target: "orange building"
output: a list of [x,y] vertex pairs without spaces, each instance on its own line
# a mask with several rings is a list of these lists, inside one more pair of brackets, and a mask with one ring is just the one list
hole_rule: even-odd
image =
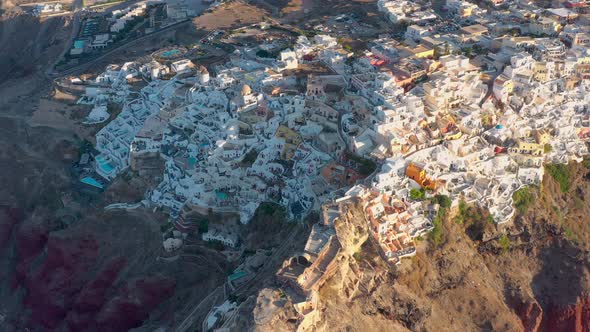
[[434,181],[428,178],[425,170],[413,163],[410,163],[406,169],[405,175],[410,178],[426,189],[437,190],[437,185],[436,181]]

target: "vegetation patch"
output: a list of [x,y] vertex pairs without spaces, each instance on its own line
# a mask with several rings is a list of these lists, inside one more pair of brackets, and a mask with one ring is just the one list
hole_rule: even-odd
[[552,151],[552,147],[551,145],[547,143],[547,144],[544,145],[544,153],[550,153]]
[[544,167],[549,174],[559,185],[562,192],[565,193],[569,191],[571,186],[569,170],[567,165],[559,164],[549,164]]
[[503,253],[507,252],[510,248],[510,240],[506,234],[504,234],[499,238],[498,242],[501,248],[502,252]]
[[421,188],[419,189],[411,189],[410,192],[410,198],[412,198],[414,200],[421,201],[425,199],[426,197],[426,193],[425,189]]
[[240,166],[245,167],[250,167],[256,161],[258,154],[258,153],[254,148],[246,153],[244,157],[240,163]]
[[457,224],[463,224],[466,220],[468,216],[468,208],[467,204],[464,199],[461,199],[459,203],[458,210],[458,212],[454,219]]
[[355,155],[351,153],[346,153],[346,158],[351,160],[355,162],[359,165],[358,170],[361,174],[365,176],[369,175],[375,171],[377,167],[376,163],[374,161]]
[[[442,245],[445,241],[446,237],[443,226],[443,221],[447,218],[448,212],[452,204],[452,200],[448,196],[444,195],[436,195],[431,198],[431,203],[439,204],[439,208],[435,217],[433,220],[433,225],[434,227],[432,231],[428,233],[427,240],[435,247]],[[425,193],[424,189],[421,189],[422,193]],[[462,200],[463,204],[465,202]]]
[[529,187],[523,187],[516,191],[513,195],[513,202],[515,207],[521,214],[525,214],[530,206],[534,200],[534,196]]
[[433,220],[433,224],[434,228],[428,235],[428,239],[434,247],[438,247],[443,244],[445,239],[445,235],[442,223],[447,214],[447,209],[443,208],[439,208],[437,214]]
[[446,209],[450,208],[452,204],[452,200],[446,195],[440,195],[440,194],[434,196],[431,201],[435,204],[439,204],[439,206]]

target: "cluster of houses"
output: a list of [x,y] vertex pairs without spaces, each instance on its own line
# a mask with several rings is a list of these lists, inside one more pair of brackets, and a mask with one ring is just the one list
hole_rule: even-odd
[[[299,219],[334,196],[333,191],[354,182],[359,176],[355,165],[342,164],[340,157],[346,146],[338,130],[339,112],[326,102],[327,90],[336,95],[347,86],[341,75],[327,75],[309,79],[304,93],[296,92],[296,79],[280,73],[290,69],[296,69],[299,58],[295,50],[283,50],[277,59],[265,59],[236,52],[228,63],[211,68],[216,74],[211,76],[207,67],[194,65],[189,59],[180,59],[171,63],[152,61],[145,63],[126,62],[123,66],[113,65],[87,84],[85,94],[78,102],[94,106],[84,123],[91,124],[102,122],[110,118],[107,105],[111,103],[121,104],[122,111],[96,134],[96,150],[100,153],[94,157],[97,174],[109,181],[128,168],[142,168],[141,161],[150,155],[164,159],[162,181],[145,196],[156,206],[163,208],[176,218],[187,203],[220,212],[238,212],[244,224],[249,221],[261,202],[272,201],[285,206],[290,218]],[[310,41],[302,37],[300,44],[310,52],[320,52],[339,48],[332,37],[324,36]],[[139,77],[149,82],[138,91],[130,87]],[[286,92],[280,92],[282,86]]]
[[108,15],[104,14],[86,17],[83,21],[81,29],[69,52],[70,56],[77,56],[94,51],[104,49],[110,46],[117,38],[121,38],[131,26],[131,22],[136,21],[145,17],[152,7],[148,6],[146,2],[136,5],[127,7],[123,9],[114,11]]
[[52,2],[50,3],[42,3],[34,5],[33,9],[32,10],[32,14],[35,16],[49,15],[63,12],[65,10],[63,5],[61,3],[57,2]]
[[[168,212],[175,221],[186,206],[219,212],[238,212],[243,223],[249,222],[261,202],[270,201],[284,206],[290,219],[299,219],[340,197],[356,196],[363,201],[366,219],[388,258],[395,262],[415,253],[414,239],[432,229],[437,207],[411,195],[412,191],[423,191],[426,196],[447,195],[455,204],[460,200],[486,207],[499,226],[510,222],[515,212],[511,196],[521,187],[541,183],[545,163],[566,163],[588,154],[587,141],[590,136],[590,59],[588,37],[589,25],[580,21],[583,15],[573,15],[574,9],[534,10],[528,5],[491,13],[456,0],[447,4],[454,15],[478,17],[479,24],[466,23],[448,34],[422,23],[407,26],[404,42],[387,37],[373,40],[366,51],[348,52],[334,37],[326,35],[301,36],[274,57],[263,57],[256,47],[238,47],[224,64],[206,67],[181,56],[172,62],[155,57],[146,63],[131,62],[111,67],[87,84],[85,94],[79,101],[95,107],[86,120],[89,124],[110,120],[108,103],[120,104],[123,110],[96,134],[96,172],[108,181],[129,168],[153,167],[141,161],[155,158],[164,161],[159,184],[147,193],[145,201]],[[521,23],[520,37],[509,33],[493,15],[506,15]],[[530,25],[546,20],[559,23],[554,33],[531,33]],[[402,1],[379,1],[380,8],[404,8],[413,6]],[[321,67],[325,70],[300,75],[301,66]],[[146,82],[140,89],[131,87],[138,78]]]
[[[441,34],[435,24],[414,24],[407,28],[404,43],[386,39],[376,41],[364,64],[358,61],[353,68],[350,82],[375,106],[369,114],[345,117],[342,130],[350,136],[350,149],[358,154],[382,160],[381,171],[373,177],[370,187],[360,187],[354,194],[365,202],[365,215],[386,256],[394,262],[415,252],[413,239],[431,229],[436,207],[410,197],[411,190],[423,190],[429,195],[448,195],[455,204],[460,200],[487,208],[498,225],[510,223],[515,213],[512,199],[514,192],[524,186],[541,184],[545,163],[567,163],[587,155],[590,122],[589,71],[588,17],[571,8],[531,9],[530,4],[488,14],[486,10],[467,2],[448,1],[447,6],[459,17],[473,16],[481,24],[460,26],[455,32]],[[380,8],[390,13],[409,12],[404,1],[380,1]],[[518,17],[519,36],[508,34],[500,22],[509,22],[508,18]],[[406,61],[418,61],[421,72],[404,76],[399,74]],[[416,52],[435,51],[422,58]],[[404,48],[414,44],[413,54]],[[417,82],[416,77],[429,77],[423,82]],[[498,16],[504,16],[507,20],[497,20]]]
[[[74,41],[69,53],[70,56],[80,56],[84,54],[102,50],[111,46],[116,42],[127,37],[131,33],[143,33],[147,34],[153,32],[159,28],[163,28],[178,22],[186,20],[191,17],[195,16],[196,12],[185,5],[177,3],[171,4],[167,4],[160,2],[142,2],[120,9],[114,10],[111,12],[90,14],[83,18],[82,26],[77,37]],[[139,22],[146,22],[139,27]]]

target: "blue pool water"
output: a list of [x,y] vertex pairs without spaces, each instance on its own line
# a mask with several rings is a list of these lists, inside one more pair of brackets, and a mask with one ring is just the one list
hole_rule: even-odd
[[243,277],[247,275],[247,273],[243,271],[234,271],[236,272],[229,276],[230,281],[233,281]]
[[96,161],[98,162],[98,166],[99,166],[101,170],[108,174],[109,172],[110,174],[113,170],[113,166],[101,156],[100,155],[96,157]]
[[86,41],[81,40],[77,40],[75,41],[74,42],[74,48],[79,49],[80,49],[84,48],[85,42]]
[[180,54],[180,50],[176,49],[172,49],[172,50],[165,51],[160,55],[163,57],[172,57],[176,56]]
[[218,191],[216,191],[216,195],[218,199],[222,200],[226,200],[228,198],[227,193],[222,192]]
[[80,180],[81,182],[97,188],[102,189],[104,188],[102,184],[97,181],[93,178],[89,177],[85,177]]

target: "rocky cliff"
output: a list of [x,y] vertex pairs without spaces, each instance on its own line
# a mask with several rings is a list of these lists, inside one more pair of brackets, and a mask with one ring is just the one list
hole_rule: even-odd
[[[530,188],[532,200],[506,231],[506,236],[486,223],[486,212],[474,207],[468,208],[469,216],[461,225],[449,219],[443,223],[444,241],[436,246],[427,240],[418,241],[418,254],[395,268],[382,259],[367,231],[360,207],[354,204],[349,205],[334,224],[342,247],[335,272],[319,289],[315,300],[316,310],[298,317],[297,321],[283,329],[310,331],[346,330],[353,331],[384,330],[393,331],[416,330],[433,331],[437,330],[551,331],[590,331],[590,259],[588,245],[590,238],[590,194],[590,170],[581,164],[571,164],[568,171],[571,190],[562,193],[554,179],[547,175],[541,188]],[[254,329],[267,330],[261,326],[250,326]],[[486,230],[483,237],[477,230]]]

